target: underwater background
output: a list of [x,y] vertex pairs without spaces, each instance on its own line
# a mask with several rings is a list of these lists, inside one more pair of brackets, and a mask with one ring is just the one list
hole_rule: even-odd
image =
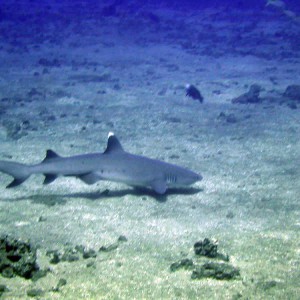
[[[2,0],[0,6],[0,160],[34,164],[43,161],[47,149],[52,149],[63,156],[105,151],[108,132],[115,132],[126,151],[185,167],[202,175],[204,179],[187,188],[170,190],[164,195],[157,195],[149,189],[138,190],[120,183],[102,181],[88,186],[77,178],[63,177],[44,187],[42,175],[35,175],[15,189],[6,189],[12,178],[0,172],[0,299],[299,299],[300,291],[300,60],[300,2],[295,0],[242,1],[157,1],[120,0],[110,1],[68,1]],[[187,85],[195,87],[202,97],[192,97]]]

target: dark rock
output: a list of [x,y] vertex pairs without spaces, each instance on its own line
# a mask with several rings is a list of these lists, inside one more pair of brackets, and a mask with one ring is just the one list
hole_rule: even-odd
[[121,235],[118,237],[118,242],[126,242],[129,240],[125,237],[127,236]]
[[226,116],[226,122],[229,123],[237,123],[237,119],[235,115],[232,113]]
[[67,284],[67,280],[63,278],[60,278],[58,283],[57,286],[60,287],[61,287]]
[[86,265],[87,268],[96,268],[95,261],[89,261]]
[[237,122],[237,120],[234,114],[226,114],[226,113],[222,111],[223,112],[220,112],[217,118],[219,121],[229,123],[233,123]]
[[55,292],[59,292],[60,288],[66,285],[67,284],[67,280],[63,278],[60,278],[56,286],[56,288],[55,286],[52,290]]
[[238,292],[239,293],[234,294],[231,299],[232,300],[237,300],[242,298],[244,296],[242,294]]
[[50,73],[49,70],[50,69],[44,68],[43,67],[42,74],[49,74]]
[[196,255],[204,256],[212,258],[216,258],[218,254],[217,249],[217,243],[215,242],[210,241],[207,237],[203,241],[199,241],[194,244],[194,250]]
[[7,131],[7,137],[10,139],[14,140],[18,140],[24,136],[27,136],[28,134],[26,128],[23,128],[23,124],[21,123],[16,123],[13,121],[8,120],[4,125]]
[[30,297],[39,297],[44,295],[44,294],[43,290],[39,289],[32,289],[27,291],[27,295]]
[[142,12],[140,15],[144,20],[149,21],[154,24],[159,24],[161,21],[159,17],[155,14],[151,12]]
[[242,104],[253,103],[258,103],[262,102],[262,99],[260,97],[260,93],[262,89],[258,84],[253,84],[252,86],[251,84],[249,91],[243,94],[238,97],[231,100],[232,103],[238,103]]
[[117,249],[119,245],[119,244],[120,243],[116,242],[112,244],[107,246],[101,246],[99,250],[99,252],[110,252]]
[[194,268],[194,264],[192,260],[185,258],[187,259],[183,259],[177,262],[172,263],[170,267],[170,271],[173,272],[183,268],[183,269],[188,270],[192,270]]
[[167,92],[168,89],[165,87],[164,87],[158,92],[158,96],[165,96]]
[[52,121],[51,122],[56,120],[56,117],[54,115],[50,115],[46,117],[47,122],[48,121]]
[[61,261],[65,261],[70,262],[78,261],[79,259],[78,252],[74,249],[70,248],[66,248],[64,251],[64,252],[61,257]]
[[[176,64],[166,64],[167,71],[171,72],[175,72],[179,70],[179,66]],[[194,86],[190,86],[192,87],[196,88]]]
[[95,83],[108,82],[117,81],[113,79],[112,79],[110,74],[104,73],[106,74],[98,75],[89,75],[85,74],[79,75],[74,75],[69,77],[69,80],[73,80],[77,81],[81,83]]
[[3,293],[8,291],[8,287],[7,289],[6,285],[2,284],[0,284],[0,298]]
[[47,218],[43,216],[41,216],[38,218],[38,222],[43,222],[47,221]]
[[194,270],[191,276],[192,280],[193,279],[212,278],[220,280],[228,280],[233,279],[239,276],[240,275],[240,271],[236,268],[229,264],[223,263],[208,262],[195,269]]
[[44,67],[60,67],[61,65],[61,63],[57,60],[59,59],[55,59],[51,60],[46,58],[41,58],[40,60],[39,58],[38,64]]
[[51,254],[47,252],[47,255],[50,256],[51,256],[50,263],[53,264],[57,264],[61,261],[60,256],[58,252],[59,251],[55,251],[51,253]]
[[6,278],[13,278],[15,274],[14,275],[14,271],[13,268],[8,266],[9,267],[5,267],[2,271],[2,276]]
[[171,123],[181,123],[182,121],[180,118],[176,117],[166,117],[165,120]]
[[295,101],[291,101],[287,103],[287,106],[292,109],[297,109],[297,103],[296,105]]
[[274,280],[269,280],[271,281],[267,281],[259,282],[257,283],[257,287],[261,288],[262,290],[266,291],[278,285],[278,282]]
[[117,91],[120,90],[121,90],[121,85],[117,83],[115,85],[114,83],[113,89]]
[[226,213],[226,218],[231,219],[235,218],[234,217],[234,213],[232,211],[228,211],[227,215]]
[[104,17],[111,17],[116,15],[117,14],[117,10],[115,5],[113,4],[111,5],[105,6],[102,10],[101,15]]
[[96,250],[90,249],[85,249],[83,253],[83,257],[84,259],[93,258],[97,257],[97,255],[95,251]]
[[31,277],[32,281],[36,282],[37,281],[41,278],[45,277],[50,270],[48,269],[44,269],[46,270],[39,270],[34,273],[32,279]]
[[82,245],[76,245],[75,248],[76,251],[82,254],[84,253],[85,249],[86,248]]
[[31,98],[36,97],[42,97],[46,94],[43,92],[39,91],[35,88],[32,88],[27,94],[27,96]]
[[198,89],[193,85],[188,84],[186,87],[186,96],[188,96],[195,100],[197,100],[201,103],[203,103],[203,97]]
[[291,100],[295,101],[300,102],[300,85],[289,85],[286,89],[284,93],[283,92],[283,96]]
[[50,262],[52,264],[56,264],[62,261],[68,262],[72,262],[80,260],[81,254],[83,259],[93,258],[97,256],[96,251],[92,249],[85,249],[85,247],[81,245],[78,245],[73,248],[69,246],[68,246],[60,252],[57,250],[53,250],[47,251],[46,255],[50,257],[51,257]]
[[39,270],[39,268],[36,262],[36,250],[30,243],[21,241],[7,236],[2,236],[0,239],[0,271],[3,276],[7,277],[11,277],[17,275],[24,278],[28,279],[32,278],[35,273]]
[[98,89],[97,94],[106,94],[106,91],[104,90],[99,90]]

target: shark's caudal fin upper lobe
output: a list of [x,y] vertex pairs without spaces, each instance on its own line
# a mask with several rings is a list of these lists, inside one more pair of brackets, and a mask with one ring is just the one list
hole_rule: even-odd
[[21,184],[31,175],[29,167],[28,165],[12,162],[4,161],[0,161],[0,171],[5,173],[8,174],[14,178],[14,180],[6,187],[8,188],[12,188],[17,186]]

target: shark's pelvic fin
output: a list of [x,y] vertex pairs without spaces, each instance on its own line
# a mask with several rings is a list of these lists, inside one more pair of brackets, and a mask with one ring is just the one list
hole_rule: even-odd
[[102,179],[103,178],[99,175],[95,173],[91,172],[92,173],[89,173],[78,176],[77,177],[87,184],[89,184],[90,185],[95,183]]
[[54,174],[45,174],[44,173],[45,177],[43,184],[46,185],[52,183],[58,176]]
[[113,153],[122,152],[124,151],[122,146],[118,139],[117,138],[114,134],[110,132],[108,136],[107,147],[105,151],[104,150],[104,154],[108,154]]

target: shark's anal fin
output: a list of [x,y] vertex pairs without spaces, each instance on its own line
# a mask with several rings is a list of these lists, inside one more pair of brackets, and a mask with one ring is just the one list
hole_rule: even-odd
[[53,174],[44,174],[45,178],[43,184],[46,185],[47,185],[53,182],[57,177],[57,175]]
[[78,176],[76,177],[78,178],[87,184],[91,185],[97,182],[102,179],[102,177],[96,173],[90,172],[92,173],[89,173]]
[[167,189],[167,185],[166,185],[165,181],[161,180],[156,180],[151,183],[152,190],[153,189],[156,193],[160,194],[164,194],[165,193]]

